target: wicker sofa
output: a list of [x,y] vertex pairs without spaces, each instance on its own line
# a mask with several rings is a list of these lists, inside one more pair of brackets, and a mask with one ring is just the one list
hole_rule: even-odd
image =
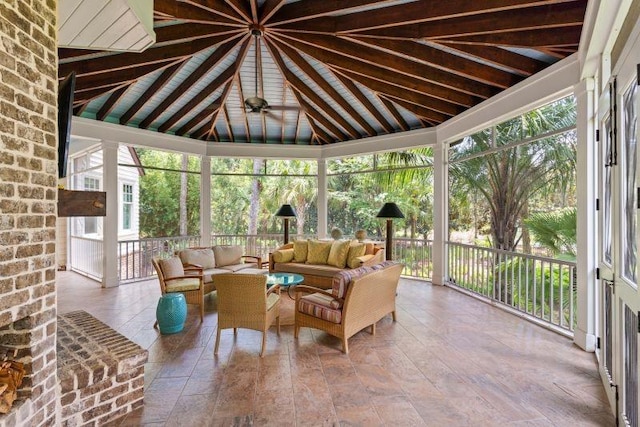
[[[364,243],[345,241],[332,241],[302,240],[286,244],[269,254],[269,273],[280,272],[295,273],[303,275],[305,285],[313,286],[325,289],[331,288],[333,277],[339,272],[365,266],[371,266],[384,261],[384,250],[372,243]],[[317,247],[319,253],[317,257],[310,256]]]
[[371,333],[375,334],[376,323],[390,313],[394,321],[396,320],[396,290],[404,265],[393,261],[385,261],[380,264],[343,271],[334,276],[332,290],[325,290],[304,285],[299,285],[293,288],[296,293],[296,303],[294,335],[297,339],[300,327],[308,327],[321,330],[342,340],[343,353],[348,353],[348,339],[355,334],[367,327],[371,327]]
[[262,260],[259,256],[243,255],[243,251],[241,246],[233,245],[216,245],[211,247],[193,247],[176,251],[176,254],[180,259],[185,268],[202,268],[203,282],[206,284],[215,282],[215,275],[226,273],[247,274],[265,274],[269,271],[262,269]]

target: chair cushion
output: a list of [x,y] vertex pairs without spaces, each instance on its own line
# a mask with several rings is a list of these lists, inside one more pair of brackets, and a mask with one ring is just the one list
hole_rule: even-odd
[[349,270],[343,270],[334,275],[332,281],[332,293],[335,298],[345,298],[347,294],[349,284],[354,280],[368,273],[385,268],[385,267],[396,263],[393,261],[385,261],[385,262],[373,265],[374,266],[365,266]]
[[213,247],[214,257],[215,257],[216,267],[229,266],[227,265],[240,264],[241,262],[242,252],[242,248],[237,245],[218,245]]
[[303,297],[299,299],[297,310],[302,313],[318,318],[337,324],[341,324],[342,315],[342,311],[339,309],[332,308],[332,303],[337,301],[326,295],[318,293],[314,293]]
[[170,280],[165,282],[166,286],[166,292],[181,292],[200,289],[200,282],[198,278],[183,278],[181,279]]
[[274,252],[273,253],[273,261],[277,263],[286,262],[291,262],[294,258],[294,249],[281,249]]
[[194,265],[198,265],[204,269],[215,268],[215,261],[213,249],[207,248],[202,249],[187,249],[181,250],[178,254],[183,264],[185,265],[189,264]]
[[351,268],[358,268],[361,264],[361,260],[357,258],[363,256],[365,253],[366,247],[364,243],[352,243],[349,247],[347,258],[347,265]]
[[269,310],[279,301],[280,297],[279,295],[275,293],[272,293],[267,296],[266,304],[267,306],[267,311]]
[[374,243],[369,242],[365,244],[365,255],[374,255],[375,246]]
[[332,245],[331,241],[324,242],[326,241],[309,240],[308,245],[308,252],[307,259],[306,263],[318,265],[327,264],[328,258]]
[[308,250],[308,244],[307,240],[298,240],[293,242],[294,256],[294,262],[306,262],[307,258]]
[[176,277],[184,276],[185,274],[182,262],[178,257],[172,257],[172,258],[160,260],[158,264],[159,264],[165,279]]
[[347,261],[347,256],[349,252],[350,245],[350,241],[346,240],[344,241],[336,241],[332,242],[332,243],[327,261],[327,264],[340,268],[345,268]]

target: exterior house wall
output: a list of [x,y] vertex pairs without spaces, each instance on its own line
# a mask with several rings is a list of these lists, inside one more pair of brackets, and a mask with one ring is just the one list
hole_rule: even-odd
[[57,362],[56,339],[56,261],[55,256],[57,184],[57,86],[57,2],[49,0],[15,0],[0,2],[0,38],[2,42],[0,53],[0,338],[3,352],[24,363],[27,374],[18,392],[18,398],[8,414],[0,416],[0,426],[40,426],[57,424],[56,399],[56,368]]

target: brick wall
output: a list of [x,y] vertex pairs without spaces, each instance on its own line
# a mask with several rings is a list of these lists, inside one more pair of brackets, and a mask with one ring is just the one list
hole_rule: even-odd
[[11,412],[0,417],[0,426],[27,425],[56,425],[56,336],[55,243],[57,184],[57,61],[56,0],[1,0],[0,5],[0,345],[18,348],[20,358],[26,365],[28,375]]

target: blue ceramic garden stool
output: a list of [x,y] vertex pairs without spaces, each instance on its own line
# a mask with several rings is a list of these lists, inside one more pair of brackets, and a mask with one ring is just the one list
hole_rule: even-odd
[[183,330],[185,321],[187,316],[187,309],[186,300],[183,294],[179,293],[168,293],[161,296],[158,302],[156,313],[158,324],[161,334],[171,334],[179,332]]

